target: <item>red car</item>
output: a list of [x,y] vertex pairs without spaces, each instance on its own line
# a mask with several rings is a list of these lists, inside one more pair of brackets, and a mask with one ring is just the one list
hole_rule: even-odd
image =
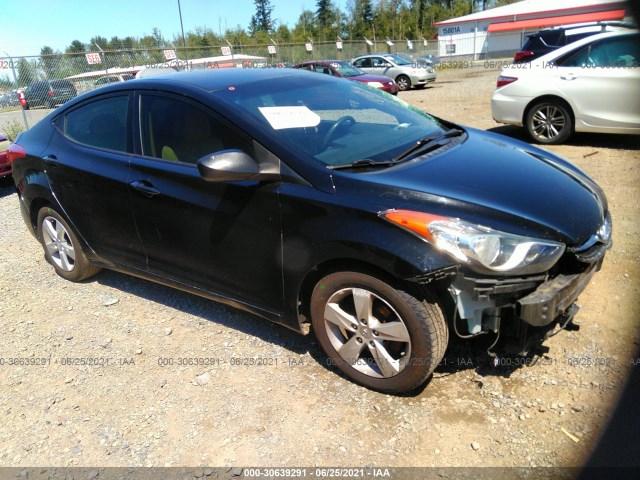
[[304,69],[357,81],[382,90],[393,95],[397,95],[399,88],[397,84],[391,79],[385,76],[374,75],[366,73],[356,67],[352,66],[349,62],[342,60],[327,60],[323,61],[311,61],[298,64],[293,66],[293,68]]
[[10,175],[12,170],[11,167],[11,163],[8,156],[8,149],[10,142],[4,134],[0,133],[0,178]]

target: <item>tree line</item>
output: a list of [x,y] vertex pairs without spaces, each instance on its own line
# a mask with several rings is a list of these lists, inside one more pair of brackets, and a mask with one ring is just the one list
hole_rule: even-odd
[[268,44],[273,40],[278,43],[294,43],[305,42],[310,38],[315,41],[356,40],[379,38],[405,39],[434,38],[436,33],[435,22],[514,2],[519,0],[350,0],[345,11],[336,6],[331,0],[316,0],[316,11],[304,10],[293,27],[277,22],[273,17],[273,6],[271,0],[254,0],[255,11],[246,29],[239,25],[216,33],[211,28],[199,27],[185,33],[184,38],[177,34],[167,40],[157,27],[149,34],[139,37],[128,36],[123,38],[114,35],[111,39],[96,35],[85,43],[75,39],[63,52],[53,50],[50,46],[43,46],[40,53],[46,55],[65,53],[69,54],[103,50],[108,51],[146,49],[175,46],[188,48],[220,46],[229,43],[233,45]]

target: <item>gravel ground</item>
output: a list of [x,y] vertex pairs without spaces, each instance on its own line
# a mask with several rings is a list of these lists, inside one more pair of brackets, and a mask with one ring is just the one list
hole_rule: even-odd
[[[550,148],[572,160],[598,181],[608,195],[614,223],[614,248],[580,300],[579,332],[563,332],[546,342],[549,353],[524,366],[507,357],[496,368],[488,361],[483,342],[454,342],[427,387],[404,397],[383,395],[355,385],[331,370],[312,336],[305,337],[242,312],[191,295],[107,270],[83,284],[72,284],[57,277],[23,223],[14,190],[6,180],[0,184],[0,339],[0,466],[216,466],[365,466],[568,467],[581,465],[595,445],[608,420],[630,369],[637,361],[639,305],[639,138],[602,135],[579,135],[567,145]],[[498,71],[479,68],[440,72],[434,87],[401,93],[399,97],[438,116],[481,129],[490,129],[522,139],[521,130],[496,125],[491,118],[489,101]]]

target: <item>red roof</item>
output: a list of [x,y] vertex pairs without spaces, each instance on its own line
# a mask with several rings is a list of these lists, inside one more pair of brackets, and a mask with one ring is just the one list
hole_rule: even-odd
[[518,30],[540,28],[562,25],[596,21],[617,20],[623,19],[625,15],[625,9],[620,10],[614,10],[588,13],[536,19],[497,23],[490,24],[488,28],[488,32],[498,32]]

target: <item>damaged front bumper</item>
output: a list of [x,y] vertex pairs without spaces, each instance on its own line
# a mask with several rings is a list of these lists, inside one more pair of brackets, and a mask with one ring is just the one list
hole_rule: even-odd
[[[525,355],[534,345],[544,341],[558,324],[562,328],[570,326],[574,315],[578,310],[576,301],[602,263],[602,258],[581,273],[566,275],[559,275],[550,279],[543,276],[509,279],[501,279],[471,278],[459,272],[448,289],[455,303],[454,322],[463,322],[458,329],[459,323],[454,323],[454,329],[459,336],[465,337],[489,332],[493,332],[503,337],[504,348],[511,353]],[[467,330],[461,335],[460,330]]]

